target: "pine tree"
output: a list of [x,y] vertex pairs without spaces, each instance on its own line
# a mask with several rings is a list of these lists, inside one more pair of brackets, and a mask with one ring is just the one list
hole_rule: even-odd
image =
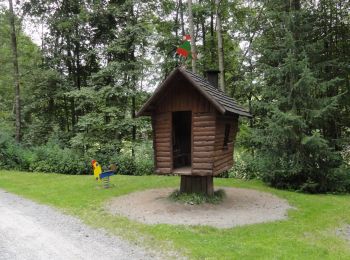
[[339,96],[337,91],[330,95],[328,89],[334,87],[337,80],[320,78],[314,70],[313,61],[310,57],[310,50],[314,45],[311,25],[315,21],[309,10],[301,6],[300,0],[286,1],[276,0],[266,4],[265,29],[260,39],[259,48],[261,55],[258,61],[260,72],[266,85],[261,88],[260,99],[255,103],[257,127],[253,133],[252,139],[257,151],[256,158],[261,172],[265,181],[276,187],[297,189],[312,192],[325,192],[331,190],[340,190],[348,188],[346,181],[350,179],[341,171],[342,159],[323,130],[325,122],[330,122],[339,109]]

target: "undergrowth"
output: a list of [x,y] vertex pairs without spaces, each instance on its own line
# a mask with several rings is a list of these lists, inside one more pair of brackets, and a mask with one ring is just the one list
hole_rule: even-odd
[[216,191],[215,190],[213,195],[211,196],[201,193],[182,193],[181,194],[179,190],[176,190],[170,194],[169,199],[172,201],[185,203],[186,204],[197,205],[205,203],[217,204],[221,203],[226,196],[226,192],[222,189],[220,189]]

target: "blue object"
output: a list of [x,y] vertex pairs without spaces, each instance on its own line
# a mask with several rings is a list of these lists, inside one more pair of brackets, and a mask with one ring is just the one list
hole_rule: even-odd
[[108,171],[104,172],[99,175],[101,179],[114,175],[114,171]]

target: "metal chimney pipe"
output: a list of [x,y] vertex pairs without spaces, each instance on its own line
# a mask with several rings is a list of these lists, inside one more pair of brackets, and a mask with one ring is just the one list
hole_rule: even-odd
[[206,79],[207,77],[208,82],[216,88],[219,88],[218,81],[218,74],[221,72],[218,70],[206,70],[205,73]]

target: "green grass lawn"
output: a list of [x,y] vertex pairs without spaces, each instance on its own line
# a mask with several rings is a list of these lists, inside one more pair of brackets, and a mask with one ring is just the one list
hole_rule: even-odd
[[257,181],[246,181],[231,179],[215,179],[215,187],[222,186],[248,188],[269,192],[287,200],[297,209],[289,211],[289,220],[268,223],[251,225],[229,229],[219,229],[201,226],[190,227],[186,226],[156,225],[148,225],[137,223],[121,217],[112,216],[103,210],[103,203],[112,197],[140,190],[163,187],[179,187],[179,177],[145,176],[136,177],[132,176],[118,176],[112,177],[113,188],[106,190],[100,188],[91,176],[76,176],[52,174],[30,173],[24,173],[9,171],[0,171],[0,188],[15,193],[42,203],[51,205],[80,218],[86,223],[93,226],[106,228],[112,233],[146,246],[166,252],[175,251],[194,259],[350,259],[350,242],[336,236],[335,229],[350,223],[350,195],[309,195],[272,189]]

